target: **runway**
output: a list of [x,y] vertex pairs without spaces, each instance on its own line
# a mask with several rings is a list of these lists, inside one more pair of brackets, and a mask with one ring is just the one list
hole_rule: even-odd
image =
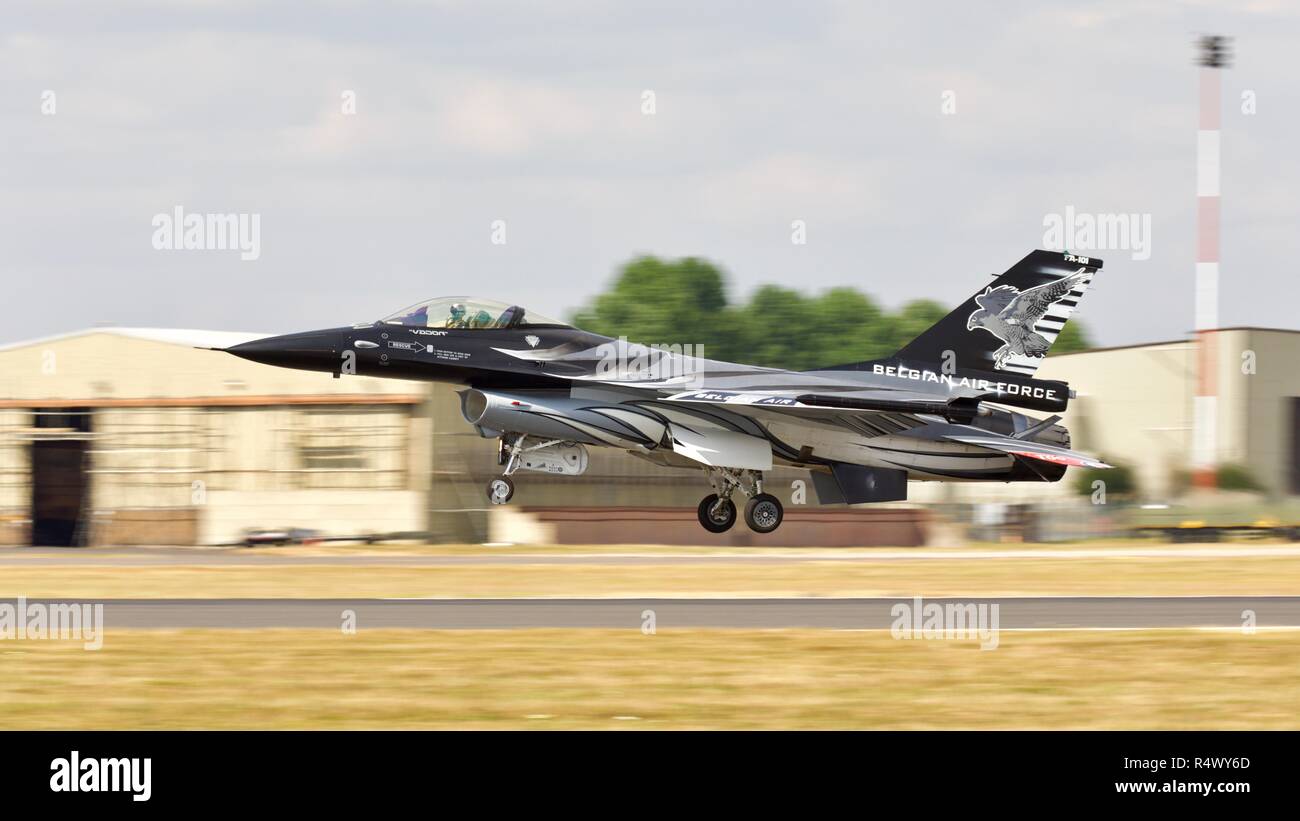
[[1220,558],[1277,558],[1300,557],[1300,545],[1214,545],[1170,547],[1133,545],[1088,549],[884,549],[796,552],[766,549],[740,553],[661,553],[609,552],[571,553],[486,552],[482,554],[390,555],[371,553],[331,555],[312,554],[262,553],[236,548],[83,548],[58,551],[27,548],[0,548],[0,567],[85,566],[159,567],[172,566],[369,566],[424,567],[490,565],[621,565],[626,566],[727,564],[750,565],[801,563],[1033,560]]
[[[652,617],[656,629],[689,628],[785,628],[888,629],[897,619],[891,611],[898,603],[915,604],[915,599],[890,598],[806,598],[716,599],[668,598],[592,599],[569,598],[538,599],[27,599],[27,605],[103,603],[105,631],[124,628],[339,628],[351,617],[358,628],[462,629],[583,628],[641,629]],[[1250,610],[1258,627],[1300,627],[1300,597],[1027,597],[1013,598],[925,599],[923,603],[946,605],[998,605],[998,629],[1241,628]],[[0,606],[17,604],[15,598],[0,599]]]

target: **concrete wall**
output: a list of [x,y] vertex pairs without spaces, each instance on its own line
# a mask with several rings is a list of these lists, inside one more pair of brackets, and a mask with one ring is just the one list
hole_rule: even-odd
[[874,506],[855,508],[812,507],[788,510],[780,528],[769,534],[756,534],[741,522],[723,534],[708,533],[699,526],[694,507],[590,507],[566,506],[557,508],[520,508],[507,512],[501,508],[491,511],[492,541],[522,544],[586,544],[590,545],[637,544],[696,545],[746,547],[818,546],[822,547],[919,546],[928,542],[930,513],[922,509]]
[[[1248,464],[1255,476],[1278,496],[1290,492],[1291,461],[1296,437],[1300,432],[1293,429],[1292,400],[1300,395],[1300,331],[1250,330],[1238,349],[1231,345],[1223,357],[1223,369],[1235,372],[1222,378],[1244,385],[1244,405],[1238,425],[1245,443],[1242,461]],[[1256,371],[1253,375],[1241,373],[1241,349],[1254,351]]]
[[308,528],[329,536],[358,536],[367,534],[420,531],[424,527],[426,497],[421,491],[373,491],[351,489],[347,490],[306,490],[271,492],[237,491],[216,491],[209,493],[202,511],[199,534],[200,544],[225,544],[241,541],[245,528],[256,526],[272,528],[287,527]]
[[179,508],[104,509],[92,514],[90,542],[91,546],[158,545],[193,545],[199,543],[198,534],[200,510],[192,508]]
[[25,440],[17,436],[17,431],[27,429],[31,424],[30,414],[20,409],[0,409],[0,545],[24,544],[27,539],[31,500],[30,471],[30,450]]
[[[1177,474],[1186,468],[1191,446],[1191,412],[1195,373],[1195,351],[1193,343],[1182,341],[1155,345],[1104,350],[1048,357],[1038,371],[1039,378],[1065,380],[1078,392],[1062,420],[1071,432],[1073,446],[1114,463],[1133,467],[1141,494],[1154,499],[1168,497],[1176,488]],[[1068,473],[1058,490],[1069,494],[1071,478]]]

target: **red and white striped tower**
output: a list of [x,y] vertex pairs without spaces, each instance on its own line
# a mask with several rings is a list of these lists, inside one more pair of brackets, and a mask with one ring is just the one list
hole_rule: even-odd
[[1194,485],[1201,488],[1212,488],[1216,486],[1215,474],[1217,458],[1217,347],[1219,262],[1220,208],[1220,153],[1221,69],[1229,65],[1228,39],[1217,34],[1200,37],[1197,63],[1200,67],[1199,122],[1197,148],[1197,238],[1195,328],[1197,341],[1197,380],[1193,408],[1192,468]]

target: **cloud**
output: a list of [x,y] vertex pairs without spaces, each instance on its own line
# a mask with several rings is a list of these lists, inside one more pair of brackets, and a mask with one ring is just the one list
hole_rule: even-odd
[[[1300,175],[1292,144],[1300,106],[1291,68],[1298,23],[1290,6],[1261,2],[1241,11],[1226,3],[1008,2],[994,15],[970,4],[750,3],[367,3],[165,3],[17,2],[10,5],[0,55],[4,197],[0,202],[0,273],[11,286],[12,336],[36,336],[105,319],[129,324],[282,330],[379,313],[472,282],[554,315],[585,301],[622,261],[638,252],[712,255],[732,273],[737,291],[770,281],[810,288],[854,285],[893,305],[918,296],[956,302],[988,272],[1003,269],[1041,241],[1043,214],[1064,209],[1153,214],[1153,258],[1139,267],[1115,258],[1082,314],[1097,338],[1111,345],[1180,335],[1190,326],[1196,92],[1191,43],[1195,30],[1236,34],[1238,62],[1224,77],[1224,271],[1246,288],[1224,287],[1225,322],[1294,325],[1286,301],[1251,298],[1291,287],[1282,261],[1299,252],[1289,181]],[[253,211],[263,214],[262,259],[244,266],[221,255],[152,252],[149,217],[179,204],[198,212]],[[1242,87],[1258,92],[1259,115],[1243,117],[1234,104]],[[498,218],[510,225],[507,246],[491,245],[488,226]],[[789,243],[793,219],[808,221],[808,246]],[[40,92],[57,92],[58,115],[40,115]],[[356,115],[339,110],[343,90],[356,92]],[[940,111],[945,89],[956,93],[956,114]],[[644,90],[657,95],[654,115],[641,112]],[[1152,300],[1173,298],[1175,309],[1151,313]]]

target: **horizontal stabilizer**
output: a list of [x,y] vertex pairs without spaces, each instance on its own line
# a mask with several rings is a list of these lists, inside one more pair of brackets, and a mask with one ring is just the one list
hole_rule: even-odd
[[1057,446],[1000,436],[966,435],[947,435],[942,438],[956,442],[986,448],[1016,456],[1062,465],[1095,468],[1110,468],[1111,466],[1090,455]]
[[1059,415],[1055,415],[1041,420],[1029,427],[1016,433],[1012,434],[1012,438],[1019,440],[1031,440],[1040,433],[1050,428],[1062,419]]

